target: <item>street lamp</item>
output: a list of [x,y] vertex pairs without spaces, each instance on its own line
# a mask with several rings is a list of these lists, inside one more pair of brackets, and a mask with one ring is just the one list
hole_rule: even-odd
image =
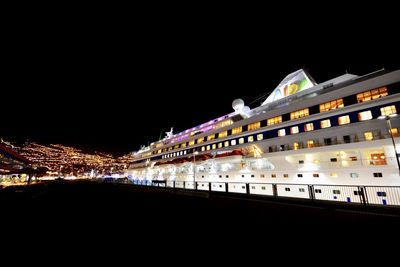
[[199,153],[198,151],[194,151],[193,155],[194,155],[193,167],[194,167],[193,175],[194,181],[194,190],[196,190],[196,172],[195,159],[196,155],[200,154]]
[[395,113],[393,113],[389,115],[383,115],[378,117],[378,119],[382,119],[381,120],[385,119],[387,123],[387,127],[390,135],[391,137],[392,142],[395,152],[395,156],[397,163],[397,164],[399,171],[399,176],[400,174],[400,164],[399,159],[397,154],[397,150],[395,142],[392,131],[392,127],[390,119],[391,118],[395,117],[399,114]]

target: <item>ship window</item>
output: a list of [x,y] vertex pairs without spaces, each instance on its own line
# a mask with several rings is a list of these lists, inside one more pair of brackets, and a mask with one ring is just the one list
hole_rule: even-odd
[[189,146],[191,146],[195,144],[195,140],[191,140],[190,142],[189,140]]
[[251,186],[251,189],[255,190],[256,189],[255,186]]
[[299,133],[299,127],[298,126],[294,126],[293,128],[292,126],[290,130],[291,134],[295,134]]
[[318,178],[319,176],[319,174],[313,174],[314,179],[315,178]]
[[231,144],[232,146],[236,145],[237,140],[236,142],[236,140],[231,140]]
[[267,119],[267,124],[268,126],[280,123],[282,122],[282,116],[278,116],[273,118]]
[[372,119],[372,115],[371,111],[366,111],[358,113],[358,117],[359,121],[363,121]]
[[305,192],[305,189],[303,188],[299,188],[299,192]]
[[397,113],[396,108],[394,105],[390,105],[392,106],[388,106],[381,108],[380,107],[381,115],[384,116],[394,114],[396,114]]
[[331,158],[330,161],[333,162],[337,162],[338,161],[337,158]]
[[265,178],[265,176],[266,175],[262,174],[261,173],[260,178]]
[[234,128],[232,130],[232,135],[241,133],[242,131],[242,126]]
[[239,144],[243,144],[244,142],[244,138],[239,138]]
[[382,88],[371,90],[358,94],[357,95],[357,102],[359,103],[369,101],[375,99],[379,99],[377,98],[383,97],[388,95],[387,89],[386,87],[382,87]]
[[210,134],[207,138],[208,141],[215,139],[215,134],[211,135]]
[[245,175],[241,175],[243,179],[244,177],[245,179]]
[[313,148],[315,145],[314,140],[308,140],[307,143],[307,147],[309,148]]
[[322,193],[322,190],[320,189],[315,189],[315,193]]
[[181,148],[185,148],[186,146],[186,142],[181,144]]
[[304,129],[306,132],[309,131],[313,131],[314,130],[313,123],[308,123],[304,125]]
[[343,100],[344,99],[338,99],[336,100],[330,101],[323,104],[320,104],[320,112],[324,112],[338,108],[340,108],[344,107]]
[[222,178],[222,175],[219,175],[219,178]]
[[212,144],[212,149],[216,149],[216,144]]
[[254,137],[253,136],[249,136],[248,138],[248,142],[253,142],[254,141]]
[[304,164],[304,160],[299,160],[298,163],[300,164]]
[[271,178],[276,178],[276,174],[271,174]]
[[386,197],[387,196],[386,192],[377,192],[377,196],[382,197]]
[[288,174],[284,174],[283,176],[284,178],[288,178],[290,176]]
[[264,186],[261,187],[262,190],[266,190],[266,187]]
[[259,141],[263,140],[263,134],[258,134],[257,137],[257,141]]
[[229,175],[226,175],[226,178],[229,178]]
[[294,142],[293,144],[293,148],[294,150],[298,150],[299,148],[299,143],[298,142]]
[[298,179],[299,178],[302,178],[303,176],[303,174],[297,174]]
[[320,123],[321,128],[327,128],[331,127],[330,119],[326,119],[328,120],[322,120]]
[[251,175],[252,178],[256,177],[254,176],[256,175]]
[[281,137],[285,136],[286,134],[285,129],[281,129],[279,130],[278,131],[278,136]]
[[197,144],[203,143],[204,139],[204,137],[197,139]]
[[222,148],[223,147],[223,143],[218,143],[218,148]]
[[211,149],[210,145],[207,145],[206,150],[210,150]]
[[290,113],[290,116],[291,120],[303,117],[309,116],[309,109],[307,108],[293,112]]
[[338,174],[336,173],[330,173],[330,176],[333,177],[338,177]]
[[359,176],[359,174],[357,173],[350,173],[350,177],[353,178],[358,178]]
[[289,192],[290,190],[291,189],[286,187],[285,190],[285,191]]
[[373,173],[373,175],[375,178],[379,178],[383,177],[383,175],[380,171],[379,173]]
[[340,190],[333,190],[333,194],[340,194],[341,193]]
[[218,135],[219,138],[222,138],[227,136],[227,131],[222,131],[224,132],[220,132]]
[[341,125],[348,124],[350,123],[350,119],[349,115],[345,115],[347,116],[342,116],[338,118],[338,124]]
[[365,132],[364,135],[365,140],[368,141],[373,140],[373,133],[371,132]]
[[229,145],[229,141],[225,141],[224,143],[224,147],[228,147]]
[[391,129],[389,133],[394,137],[399,137],[399,133],[398,128],[391,128]]
[[201,151],[205,151],[205,147],[203,147],[205,146],[201,147]]
[[245,186],[242,186],[242,189],[245,189]]
[[248,127],[248,131],[255,130],[260,128],[260,122],[254,122],[256,123],[249,124]]

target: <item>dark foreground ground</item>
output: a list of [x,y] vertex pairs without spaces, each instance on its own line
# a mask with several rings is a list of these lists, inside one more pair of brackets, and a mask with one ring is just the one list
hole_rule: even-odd
[[47,261],[55,267],[68,262],[67,266],[93,265],[94,261],[106,266],[130,266],[144,259],[147,266],[158,261],[191,266],[200,259],[207,267],[212,262],[218,261],[223,264],[240,261],[246,266],[251,262],[278,260],[282,262],[315,262],[316,253],[322,257],[357,261],[375,256],[380,259],[385,255],[398,255],[386,252],[399,240],[400,224],[400,209],[374,208],[306,202],[297,200],[279,200],[268,198],[249,199],[235,194],[214,194],[159,188],[141,187],[124,184],[112,184],[78,181],[40,184],[23,187],[10,187],[0,190],[0,241],[8,250],[2,252],[3,257],[9,256],[10,251],[18,255],[13,260],[25,259],[30,262],[33,258],[40,262]]
[[372,226],[376,227],[396,225],[400,226],[400,209],[355,206],[342,204],[324,203],[318,203],[289,199],[283,200],[261,197],[250,199],[238,194],[228,194],[188,191],[149,187],[141,187],[133,185],[89,182],[85,181],[54,182],[21,187],[10,187],[0,190],[0,198],[3,215],[7,215],[9,220],[16,220],[28,222],[45,222],[49,225],[68,225],[85,224],[109,227],[136,229],[153,229],[177,231],[196,231],[207,228],[215,230],[238,226],[237,230],[242,230],[246,227],[267,226],[273,227],[323,225]]

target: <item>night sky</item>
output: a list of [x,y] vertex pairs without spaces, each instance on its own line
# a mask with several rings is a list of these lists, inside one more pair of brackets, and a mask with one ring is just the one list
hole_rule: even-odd
[[340,51],[347,51],[338,57],[328,51],[315,53],[309,53],[312,48],[304,49],[288,45],[277,47],[268,46],[265,41],[239,38],[234,31],[222,34],[217,31],[205,33],[172,32],[166,29],[141,33],[137,30],[127,33],[125,28],[116,31],[85,29],[74,32],[57,29],[58,34],[46,32],[40,33],[28,30],[17,35],[24,35],[8,42],[2,91],[0,136],[8,139],[29,140],[47,143],[59,143],[121,154],[138,149],[140,145],[145,145],[158,139],[161,131],[169,130],[171,126],[178,132],[231,112],[233,99],[240,98],[253,108],[259,105],[265,98],[250,104],[259,96],[273,90],[286,75],[304,67],[317,82],[322,82],[347,72],[362,75],[383,68],[400,69],[400,62],[384,51],[384,46],[379,46],[372,57],[365,58],[363,53],[357,53],[357,57],[353,57],[355,46],[342,46]]

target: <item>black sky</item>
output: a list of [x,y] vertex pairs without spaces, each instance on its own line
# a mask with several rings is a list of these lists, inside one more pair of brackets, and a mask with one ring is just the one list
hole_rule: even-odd
[[[0,136],[10,139],[26,139],[48,143],[58,143],[119,153],[135,150],[142,144],[158,140],[161,130],[168,130],[172,125],[177,132],[194,126],[232,111],[231,104],[235,98],[242,98],[248,104],[258,96],[270,92],[289,73],[302,68],[306,68],[318,83],[348,72],[361,75],[383,68],[400,69],[397,50],[373,39],[368,41],[368,50],[360,36],[353,36],[358,42],[339,42],[327,44],[326,39],[315,37],[313,42],[305,42],[299,35],[282,36],[278,34],[274,38],[267,27],[251,31],[228,24],[187,26],[183,23],[149,25],[148,21],[141,24],[103,23],[92,21],[71,26],[68,22],[54,27],[47,20],[39,26],[31,27],[26,24],[11,33],[6,42],[2,89]],[[251,107],[259,106],[260,102],[252,103]]]

